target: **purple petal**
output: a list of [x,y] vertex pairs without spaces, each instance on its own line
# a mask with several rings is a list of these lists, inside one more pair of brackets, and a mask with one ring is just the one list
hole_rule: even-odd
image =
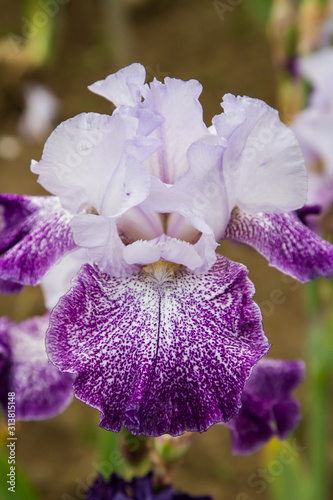
[[59,302],[52,313],[47,338],[47,348],[50,360],[63,371],[78,374],[74,386],[77,398],[101,411],[100,426],[118,432],[123,425],[133,433],[155,436],[163,434],[179,435],[187,430],[203,432],[216,422],[229,420],[239,409],[242,390],[254,364],[268,351],[269,346],[263,332],[260,309],[251,299],[255,288],[247,277],[246,268],[219,255],[217,261],[206,275],[195,275],[169,263],[161,262],[143,268],[141,272],[125,278],[114,278],[101,273],[86,264],[75,279],[73,287]]
[[[48,196],[44,197],[33,197],[10,194],[0,194],[0,205],[2,209],[2,225],[0,233],[0,250],[3,254],[0,259],[0,279],[4,281],[12,281],[19,284],[33,286],[39,283],[48,269],[68,251],[73,249],[75,245],[69,223],[72,216],[62,208],[57,198]],[[4,284],[4,289],[8,286]]]
[[183,493],[174,492],[172,486],[166,486],[156,492],[155,491],[152,472],[147,475],[146,477],[134,478],[129,482],[127,482],[113,473],[106,482],[101,475],[98,476],[92,486],[88,489],[86,500],[211,500],[208,496],[193,497]]
[[322,239],[302,223],[294,213],[276,214],[260,214],[252,216],[235,208],[225,234],[224,239],[232,239],[250,245],[262,254],[268,261],[270,265],[302,282],[306,282],[322,276],[328,278],[333,276],[333,245]]
[[45,349],[45,334],[49,321],[49,314],[42,317],[35,317],[19,323],[12,323],[6,318],[0,318],[0,371],[2,383],[2,389],[0,395],[0,402],[5,410],[7,406],[7,392],[15,392],[16,416],[17,420],[36,420],[50,418],[62,412],[72,400],[73,392],[72,388],[73,382],[73,376],[69,374],[63,374],[53,365],[48,361]]
[[11,355],[9,339],[9,334],[8,332],[10,323],[8,319],[3,316],[0,320],[0,381],[1,379],[0,388],[0,403],[3,403],[5,409],[7,405],[9,381],[10,365],[10,357]]
[[291,398],[292,391],[300,384],[304,377],[304,364],[300,362],[265,359],[260,361],[253,371],[245,387],[242,397],[242,407],[239,413],[231,420],[227,424],[231,432],[233,452],[237,454],[252,453],[260,448],[271,438],[276,435],[281,439],[285,439],[297,426],[301,419],[299,412],[299,403]]
[[7,294],[18,293],[22,290],[23,286],[18,283],[7,281],[0,279],[0,293],[3,294]]
[[317,232],[315,233],[320,233],[319,215],[323,214],[323,207],[319,203],[314,205],[305,205],[300,209],[296,211],[297,216],[301,222],[303,224],[310,228],[311,230]]

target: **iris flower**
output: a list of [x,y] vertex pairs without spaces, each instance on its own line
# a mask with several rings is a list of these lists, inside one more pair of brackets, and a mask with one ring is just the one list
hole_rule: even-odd
[[291,125],[301,146],[309,171],[309,189],[307,201],[309,205],[319,205],[324,213],[332,205],[333,199],[333,86],[333,47],[325,47],[312,54],[302,57],[299,62],[299,72],[312,86],[307,107],[296,116]]
[[46,339],[47,356],[61,371],[75,375],[74,392],[77,398],[101,411],[100,425],[115,432],[125,425],[132,433],[155,436],[166,433],[177,436],[186,430],[203,432],[216,422],[227,422],[240,411],[244,388],[253,368],[270,348],[263,330],[260,308],[251,300],[255,290],[243,265],[215,253],[219,240],[231,239],[249,244],[265,256],[270,264],[303,282],[322,276],[333,276],[333,247],[302,224],[294,213],[306,202],[307,176],[302,154],[292,131],[279,120],[278,113],[260,100],[226,94],[223,100],[223,112],[213,118],[213,126],[206,128],[198,98],[202,89],[197,80],[183,81],[171,78],[146,84],[144,66],[133,64],[90,86],[90,90],[112,101],[116,107],[111,115],[83,113],[60,124],[47,141],[40,162],[32,162],[32,171],[39,175],[39,183],[54,196],[34,197],[5,194],[1,196],[3,226],[1,230],[0,288],[5,292],[18,290],[21,286],[38,284],[46,274],[56,272],[56,265],[69,252],[74,267],[84,262],[82,267],[51,313]]

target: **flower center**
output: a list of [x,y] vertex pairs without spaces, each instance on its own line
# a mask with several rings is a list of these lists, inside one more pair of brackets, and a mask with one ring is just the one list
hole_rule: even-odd
[[86,207],[83,211],[83,214],[86,214],[99,215],[99,213],[96,208],[92,206],[90,206]]
[[158,284],[162,284],[167,281],[171,281],[173,279],[176,272],[182,270],[182,265],[166,261],[158,261],[147,265],[142,268],[142,272],[145,272],[151,279],[156,280]]

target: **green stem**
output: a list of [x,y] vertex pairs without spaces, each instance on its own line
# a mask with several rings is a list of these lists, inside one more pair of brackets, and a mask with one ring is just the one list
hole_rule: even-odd
[[309,366],[308,370],[309,388],[309,413],[308,417],[309,427],[309,439],[311,468],[313,472],[313,498],[319,498],[325,500],[329,499],[329,477],[328,458],[329,452],[328,448],[329,442],[328,436],[329,432],[330,399],[331,379],[332,339],[333,317],[332,313],[326,310],[326,304],[321,301],[322,295],[321,285],[326,283],[318,281],[306,287],[308,305],[311,313],[311,325],[308,342],[308,350]]

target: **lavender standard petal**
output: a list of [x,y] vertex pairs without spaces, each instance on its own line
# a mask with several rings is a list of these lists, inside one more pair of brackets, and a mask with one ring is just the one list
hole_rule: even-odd
[[260,361],[253,371],[245,387],[242,397],[242,407],[239,413],[226,424],[231,432],[233,453],[242,454],[252,453],[264,445],[268,440],[277,435],[280,439],[284,439],[296,428],[300,421],[299,403],[292,399],[291,393],[304,378],[304,366],[302,362],[265,359]]
[[232,239],[250,245],[262,254],[268,261],[270,265],[302,282],[306,282],[322,276],[329,278],[333,276],[333,246],[318,236],[302,223],[294,213],[276,214],[259,214],[252,216],[235,208],[223,238]]
[[294,134],[279,118],[278,112],[259,99],[226,94],[223,98],[223,113],[213,118],[213,124],[216,129],[218,141],[227,139],[227,146],[223,155],[223,171],[229,194],[231,208],[237,206],[249,213],[265,212],[270,213],[281,213],[297,209],[304,205],[306,201],[307,185],[307,176],[305,163],[299,146]]
[[51,361],[63,371],[78,374],[73,388],[78,398],[101,411],[100,426],[118,432],[123,424],[133,433],[155,436],[163,434],[179,435],[186,430],[203,432],[216,422],[228,420],[238,412],[242,390],[252,368],[268,350],[269,346],[263,331],[260,309],[251,299],[255,288],[247,277],[246,267],[220,256],[215,264],[206,275],[195,275],[168,263],[160,262],[146,267],[141,272],[125,278],[114,278],[101,273],[89,265],[85,265],[74,281],[73,288],[59,302],[53,311],[47,336],[47,351]]
[[17,420],[39,420],[53,417],[63,411],[71,401],[73,396],[72,386],[73,382],[73,376],[69,374],[63,374],[53,365],[48,361],[45,349],[45,333],[48,325],[49,315],[41,317],[35,317],[19,323],[12,323],[6,318],[0,318],[0,368],[1,382],[0,402],[3,408],[7,408],[7,392],[15,392],[16,416]]
[[164,84],[156,80],[144,89],[144,101],[140,108],[161,116],[165,120],[152,133],[152,137],[162,141],[159,149],[146,160],[145,164],[149,171],[163,182],[173,184],[177,178],[188,170],[187,153],[188,149],[193,142],[208,134],[208,130],[203,121],[203,113],[201,105],[198,99],[202,91],[202,86],[195,80],[185,81],[166,77]]
[[134,106],[140,103],[146,75],[145,67],[138,63],[134,63],[109,76],[103,80],[97,81],[88,87],[92,92],[105,98],[114,103],[115,106]]
[[[0,250],[3,254],[0,259],[0,279],[4,281],[33,286],[39,283],[48,269],[68,251],[76,247],[69,224],[72,215],[62,208],[57,198],[49,196],[41,197],[34,197],[11,194],[0,194],[0,205],[2,209],[2,222],[0,234]],[[3,284],[4,291],[7,285]]]

